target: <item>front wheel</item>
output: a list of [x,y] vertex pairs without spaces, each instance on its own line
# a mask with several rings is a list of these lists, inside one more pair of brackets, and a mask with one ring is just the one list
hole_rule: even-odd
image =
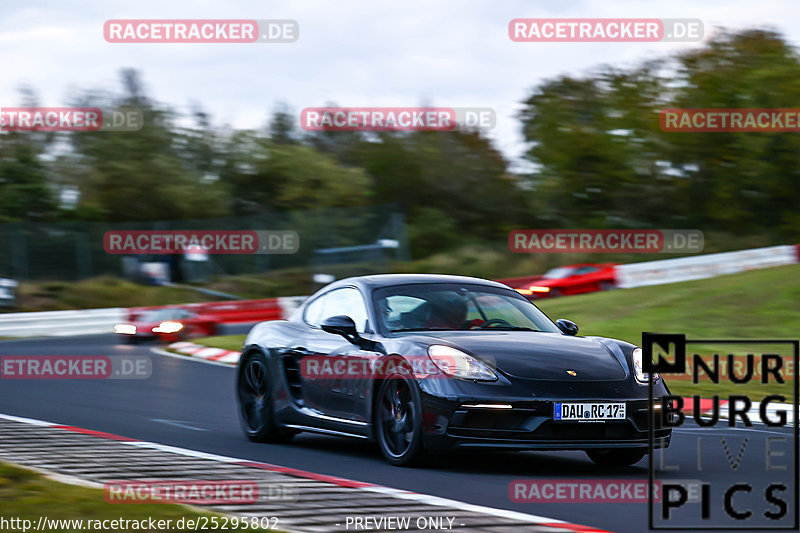
[[646,454],[648,450],[638,449],[605,449],[587,450],[586,452],[590,459],[597,464],[603,466],[630,466],[640,461]]
[[425,452],[422,442],[421,427],[422,421],[420,392],[416,383],[400,373],[389,376],[380,384],[376,398],[376,407],[375,420],[378,444],[387,462],[396,466],[408,466],[420,463],[425,456]]
[[243,430],[249,439],[258,442],[287,442],[294,436],[293,432],[279,428],[275,422],[273,410],[271,384],[266,358],[262,352],[252,352],[245,357],[237,378],[237,398],[239,406],[239,417]]

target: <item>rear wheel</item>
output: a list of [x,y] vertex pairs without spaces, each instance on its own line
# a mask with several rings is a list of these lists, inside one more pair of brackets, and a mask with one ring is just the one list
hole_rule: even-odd
[[422,442],[421,428],[422,420],[420,395],[416,382],[400,374],[394,374],[389,376],[380,384],[376,398],[375,423],[379,446],[385,458],[390,464],[398,466],[408,466],[417,464],[425,458],[425,452]]
[[252,352],[245,357],[237,379],[237,398],[239,406],[239,417],[243,430],[249,439],[258,442],[289,442],[295,433],[278,427],[275,421],[273,410],[271,383],[266,358],[262,352]]
[[586,452],[590,459],[597,464],[603,466],[629,466],[639,462],[646,455],[647,450],[635,448],[637,449],[607,449],[587,450]]

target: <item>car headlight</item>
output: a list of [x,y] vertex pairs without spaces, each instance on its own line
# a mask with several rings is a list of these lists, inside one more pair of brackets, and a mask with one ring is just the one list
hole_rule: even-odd
[[178,322],[169,321],[165,321],[160,323],[158,327],[152,329],[153,332],[158,333],[175,333],[179,331],[183,328],[183,324]]
[[125,334],[132,335],[136,334],[137,330],[135,325],[131,324],[115,324],[114,329],[115,333],[120,334]]
[[[644,372],[643,367],[643,352],[641,348],[634,348],[632,355],[634,375],[637,382],[644,384],[648,384],[648,374]],[[653,373],[654,381],[659,379],[659,375],[657,373]]]
[[474,380],[497,380],[496,374],[487,366],[473,357],[457,349],[443,345],[433,345],[428,348],[428,354],[430,358],[434,363],[443,373],[456,378]]

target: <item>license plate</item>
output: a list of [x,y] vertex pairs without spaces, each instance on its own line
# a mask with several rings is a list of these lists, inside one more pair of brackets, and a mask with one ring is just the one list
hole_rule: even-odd
[[578,421],[585,420],[622,420],[626,418],[626,403],[555,403],[553,419],[558,420]]

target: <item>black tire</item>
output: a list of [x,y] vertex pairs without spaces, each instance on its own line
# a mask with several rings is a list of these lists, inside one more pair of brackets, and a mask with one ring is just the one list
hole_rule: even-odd
[[417,382],[400,373],[390,375],[379,385],[375,400],[375,425],[378,444],[387,462],[395,466],[413,466],[423,463],[427,455],[422,443],[422,424],[421,397]]
[[601,291],[606,291],[613,290],[617,288],[615,284],[613,282],[603,281],[605,282],[600,282],[599,287]]
[[277,443],[288,442],[297,433],[278,427],[275,421],[272,396],[272,387],[266,358],[262,352],[254,351],[246,355],[241,362],[241,370],[237,376],[237,400],[240,423],[245,434],[251,441]]
[[647,453],[647,449],[632,448],[634,449],[603,449],[587,450],[586,452],[590,459],[597,464],[603,466],[616,466],[614,467],[630,466],[637,463],[644,458]]

